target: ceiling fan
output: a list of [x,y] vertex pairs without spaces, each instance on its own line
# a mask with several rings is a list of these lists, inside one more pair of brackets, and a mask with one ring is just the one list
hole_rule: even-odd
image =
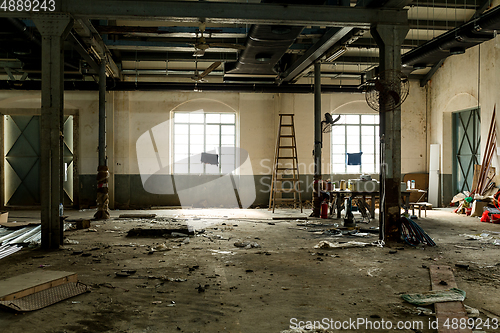
[[244,50],[246,47],[243,45],[232,43],[207,43],[207,42],[204,36],[205,31],[206,27],[206,23],[200,23],[199,30],[200,36],[194,45],[195,49],[193,56],[198,57],[203,56],[206,50],[212,47],[227,48],[238,50]]
[[205,71],[200,74],[199,73],[197,65],[198,63],[198,58],[196,58],[195,65],[195,74],[191,79],[197,83],[200,82],[204,82],[208,81],[204,79],[208,74],[221,65],[222,62],[221,61],[217,61],[211,64]]

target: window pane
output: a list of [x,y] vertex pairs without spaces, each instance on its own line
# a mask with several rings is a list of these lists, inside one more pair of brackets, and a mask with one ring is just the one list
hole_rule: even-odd
[[189,119],[190,123],[204,123],[204,119],[205,117],[204,113],[190,113],[189,116],[190,116]]
[[345,123],[348,124],[359,124],[359,115],[346,115],[344,116],[345,120]]
[[341,154],[345,153],[345,145],[332,145],[332,148],[331,153],[334,154]]
[[375,124],[376,119],[374,118],[379,116],[377,115],[361,115],[361,123],[364,124]]
[[363,155],[366,154],[374,154],[375,150],[375,146],[372,144],[368,144],[366,145],[362,145],[362,149]]
[[376,173],[375,170],[375,164],[362,164],[362,172],[365,173]]
[[204,171],[203,164],[199,161],[196,163],[190,163],[190,173],[203,173]]
[[360,136],[360,130],[359,126],[346,126],[346,135],[351,136]]
[[187,145],[189,143],[189,139],[188,135],[175,135],[174,140],[175,144],[182,145]]
[[332,135],[334,135],[336,137],[340,137],[344,138],[345,136],[345,126],[343,125],[339,125],[341,126],[333,126],[332,129]]
[[219,135],[219,130],[220,126],[218,125],[207,125],[206,128],[206,134],[209,135]]
[[189,130],[189,125],[180,124],[176,124],[174,130],[175,135],[179,135],[183,134],[187,135]]
[[221,164],[234,164],[235,160],[235,155],[221,155],[220,160]]
[[207,135],[206,138],[206,144],[209,145],[219,145],[219,136],[217,135]]
[[353,145],[357,145],[359,150],[360,141],[360,137],[359,136],[355,136],[347,135],[347,144],[352,146]]
[[219,167],[218,165],[214,165],[206,164],[205,167],[206,173],[209,174],[219,174]]
[[363,146],[368,145],[372,145],[373,147],[375,142],[375,138],[372,134],[371,136],[362,136],[362,144]]
[[341,163],[343,164],[332,164],[332,172],[335,173],[345,173],[345,163]]
[[362,136],[371,136],[373,137],[375,132],[374,131],[374,126],[361,126],[361,132]]
[[332,157],[332,163],[335,164],[340,164],[345,165],[346,163],[346,155],[344,154],[334,154]]
[[208,113],[210,114],[206,114],[206,122],[209,123],[220,123],[220,114],[212,114]]
[[234,124],[235,122],[235,114],[221,114],[221,123],[225,123],[225,124],[229,123]]
[[186,164],[176,163],[174,166],[174,172],[177,173],[188,173],[188,164]]
[[235,137],[231,135],[222,135],[221,138],[221,144],[224,145],[234,145]]
[[226,174],[231,173],[235,170],[234,163],[229,163],[227,164],[221,163],[221,173]]
[[347,169],[346,173],[354,173],[352,174],[360,173],[360,166],[354,165],[355,166],[349,165],[348,164],[346,169]]
[[226,135],[234,135],[235,133],[235,127],[232,125],[225,125],[221,126],[221,134]]
[[183,144],[177,145],[177,143],[174,147],[174,151],[176,154],[181,153],[187,154],[188,152],[188,145],[181,145]]
[[193,135],[193,134],[198,135],[204,135],[204,125],[190,125],[190,134]]
[[176,112],[174,115],[174,122],[176,123],[180,123],[180,122],[184,123],[188,123],[189,121],[189,113],[180,113]]
[[360,148],[359,144],[355,145],[349,145],[348,143],[347,148],[347,153],[358,153],[360,152]]
[[202,145],[190,145],[190,153],[191,155],[200,154],[203,152],[204,152],[204,146]]
[[188,161],[189,155],[185,154],[175,154],[174,159],[175,162],[187,163]]
[[204,136],[202,135],[191,135],[190,137],[190,141],[191,145],[204,145]]

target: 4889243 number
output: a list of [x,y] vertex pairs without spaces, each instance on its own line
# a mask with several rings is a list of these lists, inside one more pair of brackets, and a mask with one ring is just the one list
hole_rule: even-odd
[[51,12],[56,11],[55,0],[1,0],[0,10],[11,12]]
[[444,328],[453,330],[464,329],[468,328],[471,329],[476,329],[480,330],[485,328],[487,329],[491,329],[495,330],[499,328],[499,322],[497,318],[489,319],[484,320],[480,318],[447,318],[443,325]]

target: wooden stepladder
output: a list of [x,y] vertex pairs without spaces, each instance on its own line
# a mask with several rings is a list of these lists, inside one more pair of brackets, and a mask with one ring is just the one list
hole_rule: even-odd
[[[279,114],[280,119],[276,146],[274,166],[272,176],[271,188],[269,204],[269,209],[275,210],[276,203],[287,202],[293,202],[295,208],[299,205],[302,213],[302,206],[297,153],[296,140],[294,126],[294,114]],[[286,197],[282,197],[284,193]]]

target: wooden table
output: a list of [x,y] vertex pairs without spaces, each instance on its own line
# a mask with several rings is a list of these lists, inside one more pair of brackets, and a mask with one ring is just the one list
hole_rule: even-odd
[[[330,200],[332,204],[330,215],[332,215],[334,206],[333,205],[334,201],[336,205],[337,218],[341,218],[341,206],[346,196],[358,197],[362,197],[362,199],[366,204],[366,197],[371,197],[370,210],[370,214],[371,218],[375,218],[375,200],[380,198],[380,192],[351,191],[349,190],[333,190],[329,192],[330,194]],[[409,203],[410,191],[402,191],[401,194],[403,205],[401,206],[405,209],[405,213],[408,213]]]

